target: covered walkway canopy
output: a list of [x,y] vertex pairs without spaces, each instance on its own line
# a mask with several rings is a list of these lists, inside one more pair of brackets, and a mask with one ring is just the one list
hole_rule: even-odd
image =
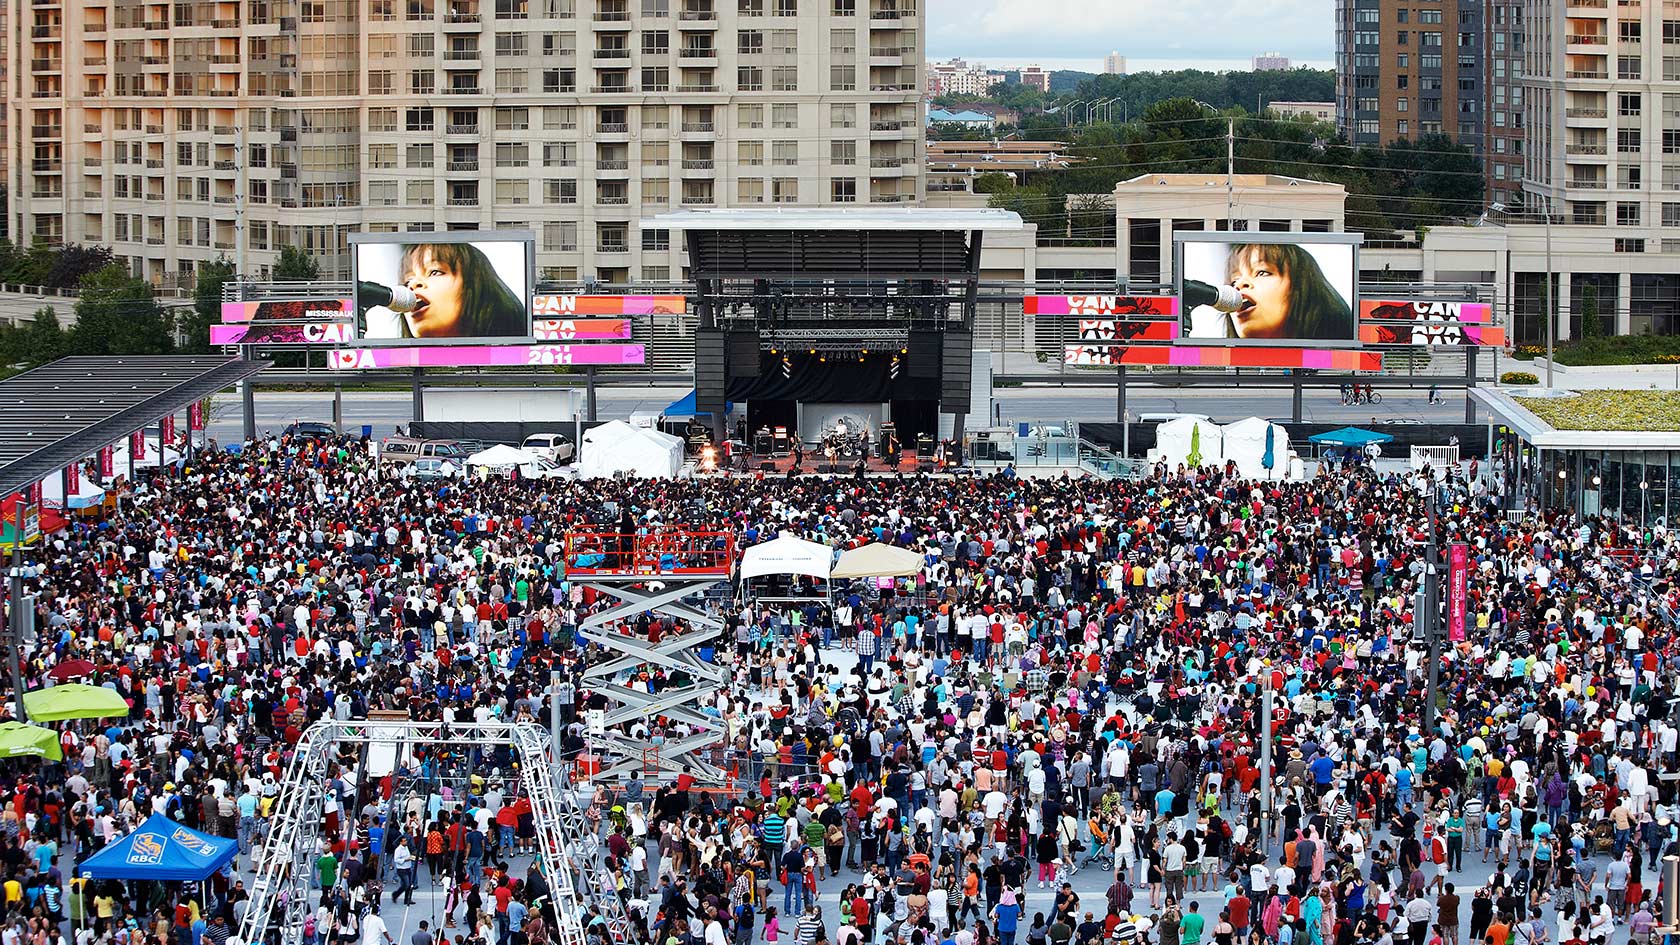
[[1317,445],[1361,448],[1369,444],[1389,443],[1394,439],[1391,435],[1350,426],[1310,436],[1308,441]]
[[267,362],[219,357],[176,356],[67,357],[0,382],[0,496],[13,494],[60,471],[137,431],[264,370]]
[[134,831],[103,848],[77,866],[81,875],[90,879],[199,881],[211,877],[238,853],[238,841],[198,832],[176,822],[163,814],[153,814]]

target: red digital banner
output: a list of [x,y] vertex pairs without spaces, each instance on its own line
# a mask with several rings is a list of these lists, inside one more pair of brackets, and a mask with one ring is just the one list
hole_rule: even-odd
[[1454,543],[1448,547],[1448,634],[1451,641],[1458,642],[1466,639],[1469,561],[1468,546],[1462,543]]
[[335,370],[358,370],[392,368],[486,366],[640,365],[645,363],[645,345],[603,343],[572,345],[566,344],[434,346],[422,347],[346,349],[329,352],[328,365]]
[[66,467],[65,492],[64,500],[67,507],[71,497],[78,493],[80,488],[81,467],[79,461]]
[[130,438],[130,454],[133,460],[137,461],[145,459],[147,455],[145,437],[143,431],[138,430],[131,433]]
[[624,316],[662,314],[683,314],[686,310],[686,299],[682,296],[588,295],[535,295],[532,301],[533,318],[540,320],[578,316]]
[[1066,315],[1088,317],[1123,315],[1153,315],[1165,318],[1177,318],[1179,311],[1179,299],[1175,296],[1075,295],[1028,295],[1023,298],[1023,310],[1026,315]]
[[1079,339],[1084,342],[1097,341],[1113,341],[1130,342],[1149,341],[1166,342],[1177,338],[1179,326],[1178,321],[1122,321],[1110,319],[1079,319]]
[[1363,343],[1441,346],[1504,346],[1506,342],[1505,328],[1491,325],[1491,305],[1484,303],[1419,300],[1404,301],[1386,300],[1362,300],[1359,307],[1361,320],[1360,337]]
[[1142,346],[1083,344],[1065,346],[1064,359],[1067,364],[1098,366],[1138,365],[1145,366],[1299,368],[1347,371],[1375,371],[1381,369],[1382,353],[1351,350],[1308,348],[1280,348],[1217,346]]
[[1359,304],[1360,319],[1364,320],[1439,321],[1472,324],[1486,324],[1491,322],[1491,306],[1487,303],[1422,300],[1400,300],[1362,299]]
[[1459,325],[1446,323],[1420,323],[1413,325],[1384,325],[1364,324],[1360,326],[1360,341],[1367,344],[1383,344],[1476,347],[1503,347],[1506,343],[1506,332],[1503,327]]
[[114,448],[108,445],[101,448],[98,454],[99,472],[102,479],[108,479],[114,475]]
[[189,430],[195,432],[205,430],[206,401],[197,401],[189,405],[188,412],[188,418]]
[[171,414],[161,418],[160,425],[160,439],[165,444],[173,443],[175,438],[175,417]]
[[27,488],[28,503],[32,505],[38,507],[42,505],[43,491],[43,481],[37,481]]
[[533,322],[532,335],[536,341],[627,340],[632,337],[631,323],[624,319],[538,319]]

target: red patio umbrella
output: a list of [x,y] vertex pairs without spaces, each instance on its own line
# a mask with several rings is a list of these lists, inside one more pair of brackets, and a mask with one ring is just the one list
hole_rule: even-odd
[[90,676],[95,670],[94,664],[89,661],[81,659],[75,659],[56,664],[47,674],[56,681],[62,682],[75,678]]

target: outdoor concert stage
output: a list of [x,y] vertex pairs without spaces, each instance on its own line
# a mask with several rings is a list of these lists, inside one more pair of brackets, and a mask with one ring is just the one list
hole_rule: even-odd
[[[919,457],[916,451],[907,449],[903,453],[901,461],[896,471],[879,455],[872,453],[865,463],[865,475],[880,475],[930,473],[942,471],[933,457]],[[795,466],[792,455],[772,456],[749,456],[747,468],[730,470],[737,475],[759,473],[784,475]],[[854,475],[857,460],[836,461],[832,466],[820,455],[807,453],[798,471],[803,474]]]

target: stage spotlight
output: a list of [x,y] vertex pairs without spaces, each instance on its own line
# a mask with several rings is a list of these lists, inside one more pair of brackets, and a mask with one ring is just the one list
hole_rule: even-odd
[[907,347],[901,347],[899,354],[904,355],[908,353]]
[[868,349],[862,349],[861,351],[861,355],[865,355],[869,354]]
[[775,355],[778,353],[776,348],[772,347],[769,352],[773,355]]

